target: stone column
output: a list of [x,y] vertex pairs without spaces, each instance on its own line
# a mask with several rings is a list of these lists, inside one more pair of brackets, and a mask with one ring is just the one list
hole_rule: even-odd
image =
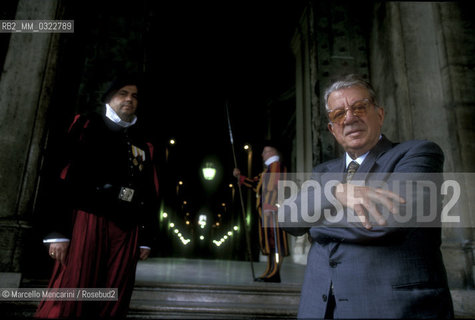
[[[298,27],[290,44],[296,59],[296,83],[295,87],[296,105],[295,117],[296,121],[295,128],[295,161],[294,170],[297,175],[296,179],[303,180],[305,172],[311,172],[313,165],[312,131],[313,115],[311,106],[313,98],[312,82],[312,74],[314,71],[314,65],[310,49],[314,44],[310,37],[312,21],[312,10],[308,6],[303,13]],[[291,236],[289,240],[290,255],[294,263],[306,264],[306,259],[309,248],[309,244],[306,235],[297,237]]]
[[[55,65],[59,34],[47,33],[13,33],[11,37],[1,76],[0,87],[0,231],[0,271],[20,272],[20,259],[22,251],[24,237],[30,227],[31,214],[35,199],[36,188],[38,181],[38,170],[45,138],[45,117],[50,101],[55,72]],[[15,20],[58,19],[60,5],[58,0],[40,1],[19,0]]]
[[309,26],[310,22],[307,15],[310,10],[306,9],[302,17],[301,23],[292,41],[291,46],[296,59],[296,166],[295,168],[296,172],[310,172],[312,168],[312,109],[308,107],[312,104],[312,89],[311,72],[312,74],[310,48],[312,44],[309,38]]
[[[370,43],[371,79],[380,98],[380,103],[386,110],[384,132],[391,139],[398,141],[413,139],[427,139],[437,142],[444,151],[446,159],[445,164],[445,172],[474,171],[474,151],[475,132],[473,128],[475,97],[473,90],[475,83],[475,74],[472,61],[475,50],[475,26],[472,19],[467,16],[471,10],[463,10],[460,3],[434,3],[388,2],[375,5],[372,33]],[[473,228],[444,228],[442,247],[451,288],[473,288]],[[459,213],[467,221],[474,220],[472,208]]]

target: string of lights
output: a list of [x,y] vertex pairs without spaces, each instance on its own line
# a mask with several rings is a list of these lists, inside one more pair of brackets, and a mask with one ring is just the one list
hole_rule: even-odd
[[[168,225],[169,229],[173,230],[173,234],[176,235],[185,246],[192,241],[188,238],[185,238],[182,233],[171,220]],[[163,212],[162,215],[163,218],[167,218],[168,216],[169,215],[165,212]]]
[[[168,227],[171,231],[172,229],[172,234],[179,238],[183,245],[188,245],[191,241],[191,239],[185,237],[180,229],[176,226],[174,222],[170,221],[169,222]],[[238,226],[234,226],[231,230],[228,231],[219,239],[212,240],[212,242],[216,247],[220,247],[223,243],[232,238],[235,233],[239,231],[239,227]],[[202,229],[206,224],[206,220],[202,219],[199,223]],[[166,219],[168,218],[168,214],[166,212],[162,212],[162,217]],[[202,242],[205,238],[202,234],[199,238]]]
[[234,232],[236,232],[239,230],[238,226],[234,226],[232,230],[230,230],[218,240],[213,240],[212,242],[218,247],[222,245],[222,244],[233,236]]

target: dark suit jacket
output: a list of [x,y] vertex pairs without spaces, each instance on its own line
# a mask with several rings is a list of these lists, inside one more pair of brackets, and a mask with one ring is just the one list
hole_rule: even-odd
[[[445,270],[440,250],[441,238],[440,226],[436,223],[426,227],[417,227],[412,220],[406,225],[393,225],[392,215],[388,214],[389,227],[374,226],[371,230],[364,229],[361,224],[344,222],[331,223],[321,220],[308,229],[312,239],[302,291],[298,318],[324,318],[331,286],[336,300],[335,318],[453,318],[453,308]],[[434,143],[426,141],[411,141],[399,144],[392,143],[383,136],[376,146],[372,149],[358,170],[353,180],[357,179],[367,181],[380,173],[380,178],[390,181],[400,179],[399,172],[405,177],[408,172],[415,181],[427,173],[442,172],[444,158],[442,150]],[[330,179],[335,178],[335,173],[342,179],[345,168],[345,157],[318,165],[314,170],[314,178],[323,184]],[[402,213],[419,208],[409,199],[400,209]],[[312,210],[330,209],[334,211],[335,207],[322,197],[321,206]],[[301,233],[302,229],[288,228],[289,233]],[[398,186],[404,196],[407,188],[402,184]],[[411,194],[421,193],[420,190],[410,189]],[[437,214],[441,207],[437,202]]]

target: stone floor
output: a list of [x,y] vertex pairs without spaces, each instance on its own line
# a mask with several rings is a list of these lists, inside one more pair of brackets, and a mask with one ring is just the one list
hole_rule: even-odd
[[[246,261],[214,260],[177,258],[152,258],[145,261],[140,261],[137,267],[136,280],[136,285],[143,285],[152,286],[156,283],[170,283],[226,285],[253,284],[252,270],[250,262]],[[284,260],[281,270],[281,276],[282,284],[288,284],[301,285],[303,281],[305,266],[292,263],[293,262]],[[255,276],[261,275],[264,271],[266,266],[266,262],[253,262]]]

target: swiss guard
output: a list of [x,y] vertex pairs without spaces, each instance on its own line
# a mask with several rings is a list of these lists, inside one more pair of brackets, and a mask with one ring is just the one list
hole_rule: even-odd
[[239,178],[239,183],[242,185],[252,189],[257,195],[256,205],[259,215],[259,240],[262,253],[267,256],[267,266],[265,272],[254,280],[261,282],[281,282],[280,273],[280,269],[284,257],[289,255],[287,239],[287,233],[278,227],[277,214],[277,210],[278,180],[285,180],[287,170],[281,161],[281,156],[277,144],[271,141],[265,141],[263,145],[262,157],[265,169],[258,176],[251,178],[241,175],[239,169],[235,168],[233,174],[234,176]]

